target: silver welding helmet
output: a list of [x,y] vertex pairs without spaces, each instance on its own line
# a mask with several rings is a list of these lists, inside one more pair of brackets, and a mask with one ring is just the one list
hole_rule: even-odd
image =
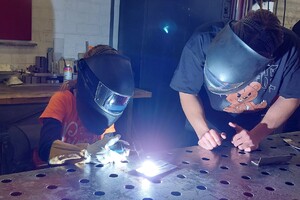
[[134,92],[134,80],[130,62],[128,58],[117,54],[102,54],[79,60],[78,65],[77,93],[76,98],[77,108],[80,120],[81,120],[86,128],[96,134],[102,134],[104,130],[113,124],[122,114]]
[[213,93],[222,95],[236,92],[244,88],[248,84],[260,73],[265,69],[272,59],[267,58],[259,54],[251,48],[238,37],[233,31],[231,27],[233,21],[225,26],[216,36],[208,48],[204,68],[204,79],[207,87],[209,91]]

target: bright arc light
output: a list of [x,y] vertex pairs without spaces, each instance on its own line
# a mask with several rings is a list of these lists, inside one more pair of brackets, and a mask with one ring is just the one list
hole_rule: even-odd
[[159,172],[159,166],[158,166],[153,162],[149,160],[148,160],[144,162],[141,167],[136,170],[137,171],[140,173],[141,173],[148,177],[152,177],[158,174]]

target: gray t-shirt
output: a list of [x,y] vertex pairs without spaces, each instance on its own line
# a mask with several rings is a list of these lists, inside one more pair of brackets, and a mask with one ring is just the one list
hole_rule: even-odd
[[[185,93],[194,94],[200,96],[203,101],[204,98],[204,107],[206,114],[218,120],[215,114],[223,115],[222,119],[227,118],[230,120],[238,120],[237,116],[241,115],[245,118],[238,124],[248,120],[250,115],[257,118],[250,128],[259,121],[266,111],[279,96],[287,98],[300,98],[300,41],[294,33],[287,29],[283,28],[284,34],[284,42],[274,55],[274,59],[261,74],[260,74],[247,86],[242,91],[227,95],[217,95],[212,93],[206,88],[203,77],[203,69],[205,61],[207,49],[213,39],[220,30],[226,25],[227,21],[223,21],[204,25],[198,28],[186,44],[184,48],[177,68],[170,84],[171,88],[177,91]],[[224,112],[227,114],[219,114]],[[229,119],[233,117],[235,119]]]

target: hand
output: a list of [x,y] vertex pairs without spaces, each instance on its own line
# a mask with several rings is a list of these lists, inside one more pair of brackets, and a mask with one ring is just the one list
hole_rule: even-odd
[[114,136],[108,136],[108,134],[106,134],[102,140],[99,140],[92,144],[87,146],[87,153],[93,156],[99,153],[100,152],[104,152],[110,149],[109,148],[109,147],[115,144],[121,137],[122,136],[118,134]]
[[120,140],[121,135],[117,134],[116,136],[108,136],[108,134],[106,134],[103,139],[98,141],[91,145],[88,145],[86,153],[86,163],[95,162],[99,162],[103,164],[106,164],[110,162],[115,162],[119,161],[126,160],[126,156],[128,156],[128,152],[118,153],[109,148],[118,142],[126,143],[129,145],[126,141]]
[[236,130],[236,134],[234,136],[232,140],[232,144],[236,147],[247,152],[251,152],[253,150],[257,149],[259,145],[260,139],[255,134],[251,134],[251,132],[234,123],[230,122],[229,121],[229,126],[230,126]]
[[226,135],[223,131],[220,135],[216,130],[212,129],[210,129],[210,130],[203,134],[201,138],[199,139],[198,144],[200,146],[208,150],[211,150],[216,147],[221,145],[223,139],[226,139]]

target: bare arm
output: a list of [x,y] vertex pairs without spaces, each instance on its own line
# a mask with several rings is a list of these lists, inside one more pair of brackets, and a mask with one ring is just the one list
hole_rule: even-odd
[[261,141],[275,130],[285,123],[293,113],[298,107],[300,103],[300,99],[295,98],[291,98],[287,99],[280,96],[275,102],[269,109],[264,117],[261,122],[257,125],[250,131],[244,129],[235,124],[228,124],[236,129],[237,133],[233,138],[233,144],[240,149],[244,149],[246,151],[250,151],[256,149]]
[[225,140],[225,134],[221,135],[215,130],[209,128],[206,122],[205,115],[201,102],[196,95],[195,95],[179,92],[180,99],[183,110],[187,118],[191,124],[195,131],[199,139],[199,140],[198,144],[202,147],[206,149],[210,150],[221,144],[222,139],[221,138],[222,136]]
[[196,95],[189,94],[185,93],[179,92],[180,97],[180,101],[184,112],[187,118],[191,124],[199,138],[201,138],[202,135],[209,130],[205,118],[205,114],[201,103],[198,99]]

